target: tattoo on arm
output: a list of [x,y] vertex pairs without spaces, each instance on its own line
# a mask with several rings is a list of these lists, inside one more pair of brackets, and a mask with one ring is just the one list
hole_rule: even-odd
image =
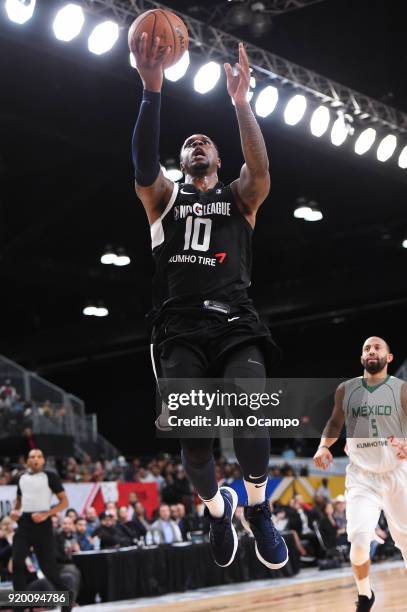
[[259,125],[255,117],[249,104],[242,105],[236,105],[236,112],[239,126],[242,148],[245,161],[250,173],[255,174],[264,175],[268,170],[269,165],[267,151],[264,139]]

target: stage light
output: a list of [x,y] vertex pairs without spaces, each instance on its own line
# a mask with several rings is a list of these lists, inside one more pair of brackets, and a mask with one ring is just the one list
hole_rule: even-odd
[[73,40],[80,33],[85,21],[84,13],[81,7],[75,4],[68,4],[58,12],[53,23],[53,27],[54,33],[57,39],[66,42]]
[[190,60],[189,51],[185,51],[183,55],[179,61],[174,65],[164,71],[165,76],[169,81],[175,82],[180,79],[184,76],[190,64]]
[[96,308],[96,313],[95,311],[94,316],[99,317],[105,317],[109,315],[109,311],[108,310],[105,306],[101,305],[100,305]]
[[271,85],[266,87],[261,91],[257,97],[255,105],[256,114],[261,117],[265,117],[272,113],[277,105],[278,99],[278,89]]
[[112,21],[106,21],[101,23],[94,28],[88,39],[88,47],[89,51],[97,55],[100,55],[110,50],[118,40],[119,34],[119,28],[118,24]]
[[405,146],[401,152],[398,160],[398,164],[401,169],[406,169],[407,167],[407,146]]
[[372,128],[367,128],[360,134],[355,143],[355,151],[358,155],[362,155],[366,153],[372,146],[376,138],[376,130]]
[[175,182],[180,180],[183,178],[183,174],[176,162],[174,158],[170,158],[165,161],[165,166],[161,166],[164,176],[170,180]]
[[86,305],[88,306],[84,307],[83,311],[82,311],[85,316],[96,316],[97,310],[99,309],[93,305]]
[[377,158],[379,161],[384,162],[391,158],[397,146],[397,140],[396,136],[390,134],[385,137],[381,142],[378,148],[377,153]]
[[218,63],[211,61],[200,68],[196,74],[194,80],[194,87],[197,92],[201,94],[205,94],[214,88],[220,77],[221,71],[220,66]]
[[403,248],[407,249],[407,239],[405,239],[404,241],[403,239],[402,246]]
[[28,20],[32,18],[35,8],[36,0],[6,0],[5,7],[7,14],[9,19],[15,23],[21,25],[28,21]]
[[250,79],[250,86],[253,90],[256,86],[256,81],[255,77],[251,76]]
[[303,117],[306,109],[307,103],[305,96],[297,94],[289,100],[285,109],[284,114],[284,119],[287,124],[292,126],[297,124]]
[[311,119],[310,125],[311,133],[317,137],[321,137],[325,133],[328,128],[330,120],[330,113],[327,107],[320,105],[314,112]]
[[331,141],[333,145],[337,146],[341,146],[345,141],[348,135],[348,127],[342,115],[340,115],[336,120],[333,125],[331,132]]
[[103,255],[102,255],[100,260],[102,264],[108,265],[113,264],[115,263],[117,256],[113,249],[109,246],[107,246]]
[[312,209],[308,206],[302,205],[295,209],[293,214],[295,218],[301,219],[305,219],[307,215],[311,213]]
[[125,252],[124,248],[120,247],[117,252],[117,256],[114,261],[113,264],[120,267],[129,265],[131,260],[129,256],[125,254]]
[[322,220],[323,216],[322,212],[320,210],[316,209],[311,209],[311,212],[308,212],[304,218],[305,221],[314,222]]

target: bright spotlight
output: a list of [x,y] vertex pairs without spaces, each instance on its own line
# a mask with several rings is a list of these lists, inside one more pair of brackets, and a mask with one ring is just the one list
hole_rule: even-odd
[[98,317],[103,317],[108,316],[109,312],[107,308],[103,306],[100,306],[95,309],[97,311],[93,314]]
[[395,135],[387,135],[381,142],[378,148],[377,153],[377,159],[382,162],[388,161],[393,154],[397,146],[397,139]]
[[112,21],[106,21],[101,23],[94,28],[88,39],[88,47],[89,51],[97,55],[100,55],[110,50],[118,40],[119,34],[119,28],[118,24]]
[[308,206],[298,206],[294,211],[294,217],[300,219],[305,219],[312,211],[312,209]]
[[130,257],[127,255],[122,247],[120,247],[117,252],[117,256],[114,262],[113,261],[114,265],[122,267],[122,266],[126,266],[130,264]]
[[407,249],[407,239],[405,239],[404,241],[403,239],[402,246],[403,248]]
[[348,127],[342,115],[340,115],[336,120],[333,125],[331,132],[331,141],[333,145],[337,146],[341,146],[345,141],[348,135]]
[[28,20],[32,18],[35,8],[36,0],[6,0],[5,7],[8,17],[12,21],[17,24],[21,25],[28,21]]
[[330,113],[327,107],[320,105],[314,112],[311,119],[310,128],[313,135],[317,137],[320,137],[327,131],[330,120]]
[[82,311],[85,316],[96,316],[97,310],[98,310],[97,307],[91,305],[87,305]]
[[164,71],[165,77],[170,81],[174,82],[182,78],[185,74],[189,66],[190,62],[190,57],[188,49],[184,53],[178,62]]
[[198,93],[203,94],[208,92],[215,87],[216,84],[220,77],[221,71],[220,66],[218,63],[211,61],[200,68],[196,74],[194,78],[194,88]]
[[265,117],[272,113],[277,105],[278,99],[278,89],[271,85],[264,88],[259,94],[256,101],[255,106],[256,114],[261,117]]
[[407,167],[407,146],[405,146],[401,152],[398,160],[398,164],[401,169],[406,169]]
[[165,162],[167,166],[161,166],[161,168],[165,177],[175,182],[181,180],[183,177],[183,173],[177,165],[174,159],[170,159]]
[[304,218],[306,221],[313,222],[317,221],[322,220],[323,216],[322,212],[319,210],[315,209],[311,209],[311,212],[307,213],[305,217]]
[[73,40],[80,33],[85,21],[84,13],[81,7],[75,4],[68,4],[59,11],[56,16],[53,25],[54,32],[57,39],[66,42]]
[[376,130],[372,128],[367,128],[360,134],[355,143],[355,151],[358,155],[362,155],[366,153],[372,146],[376,138]]
[[298,94],[290,99],[285,109],[284,114],[284,119],[287,124],[292,126],[297,124],[303,117],[306,109],[307,103],[305,96]]
[[113,264],[115,263],[117,256],[113,249],[110,247],[106,247],[104,254],[102,255],[100,260],[102,264],[108,265]]

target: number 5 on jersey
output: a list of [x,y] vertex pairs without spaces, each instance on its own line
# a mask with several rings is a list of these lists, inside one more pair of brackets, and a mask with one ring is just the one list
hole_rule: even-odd
[[186,218],[185,233],[184,250],[192,249],[199,251],[208,251],[209,247],[212,224],[212,219],[189,216]]

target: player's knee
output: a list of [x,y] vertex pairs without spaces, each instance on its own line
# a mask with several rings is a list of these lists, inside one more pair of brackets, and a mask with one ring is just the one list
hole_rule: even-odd
[[352,539],[350,551],[350,560],[353,565],[362,565],[368,561],[370,557],[370,547],[372,536],[368,533],[360,533],[353,537]]

